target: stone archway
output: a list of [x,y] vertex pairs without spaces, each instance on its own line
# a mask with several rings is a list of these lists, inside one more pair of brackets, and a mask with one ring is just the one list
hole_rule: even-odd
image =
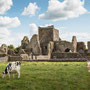
[[67,48],[66,47],[65,52],[71,52],[71,49],[69,48]]

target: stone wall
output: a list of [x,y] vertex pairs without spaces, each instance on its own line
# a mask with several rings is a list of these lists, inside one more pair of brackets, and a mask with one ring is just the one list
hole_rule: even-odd
[[54,47],[54,42],[50,41],[48,45],[48,57],[51,58],[51,55],[53,51]]
[[0,54],[8,54],[8,48],[6,44],[2,44],[0,48]]
[[48,53],[48,43],[51,41],[59,41],[59,31],[55,29],[54,30],[54,26],[49,26],[47,27],[40,27],[38,28],[39,38],[40,44],[42,51],[42,52],[43,55],[47,55]]
[[22,61],[22,57],[20,56],[9,56],[8,59],[8,61]]
[[59,30],[55,29],[53,29],[53,41],[59,41]]
[[8,61],[8,56],[4,56],[6,57],[0,57],[0,62],[4,62]]
[[53,52],[57,52],[60,53],[65,52],[65,51],[68,47],[73,53],[73,46],[71,42],[65,41],[57,41],[55,42],[54,43],[54,48]]
[[26,49],[27,45],[29,44],[29,40],[27,36],[24,36],[23,40],[21,42],[21,49]]
[[90,53],[90,42],[89,40],[87,44],[88,46],[88,53]]
[[77,53],[52,53],[51,58],[53,59],[66,58],[83,58],[83,56],[81,54]]
[[77,52],[81,53],[85,53],[84,52],[86,48],[85,43],[83,42],[77,42]]
[[30,42],[26,48],[26,50],[29,54],[32,53],[35,55],[39,55],[42,54],[40,45],[39,38],[37,34],[34,34],[31,39]]
[[72,41],[73,46],[74,50],[73,52],[77,52],[77,41],[76,36],[73,36]]

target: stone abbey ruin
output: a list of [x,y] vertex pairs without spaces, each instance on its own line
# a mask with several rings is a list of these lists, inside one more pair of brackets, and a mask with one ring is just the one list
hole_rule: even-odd
[[8,50],[8,48],[4,43],[0,48],[0,54],[3,53],[7,55],[5,56],[8,56],[10,60],[19,60],[17,59],[23,60],[21,59],[26,60],[60,60],[58,59],[65,60],[84,60],[89,59],[90,55],[90,42],[88,42],[88,49],[86,49],[86,46],[84,42],[77,42],[76,36],[73,36],[72,38],[72,42],[67,41],[63,41],[59,36],[59,30],[55,29],[53,25],[52,26],[42,27],[38,27],[38,35],[36,34],[34,34],[30,40],[30,42],[27,36],[24,36],[23,40],[21,41],[21,45],[18,53],[17,54],[16,56],[12,50]]

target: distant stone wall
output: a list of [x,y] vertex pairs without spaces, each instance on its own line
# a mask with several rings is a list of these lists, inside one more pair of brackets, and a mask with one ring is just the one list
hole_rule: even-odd
[[66,58],[83,58],[83,56],[81,54],[77,53],[52,53],[51,58],[53,59]]
[[9,56],[8,59],[8,61],[22,61],[22,57],[20,56]]
[[84,42],[77,42],[77,52],[81,53],[85,53],[84,52],[86,48],[86,46]]
[[5,54],[0,54],[0,57],[4,57],[8,55]]
[[4,56],[6,57],[0,57],[0,62],[4,62],[8,61],[8,56]]
[[57,41],[55,42],[54,43],[54,51],[53,52],[61,53],[66,51],[65,50],[68,48],[73,52],[73,46],[71,42],[65,41]]

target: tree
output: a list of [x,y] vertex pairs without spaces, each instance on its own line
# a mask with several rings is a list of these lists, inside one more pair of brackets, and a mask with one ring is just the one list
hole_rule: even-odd
[[14,49],[14,53],[18,54],[20,49],[20,46],[19,46]]
[[14,50],[14,46],[13,45],[9,45],[8,48],[9,49],[10,49]]

